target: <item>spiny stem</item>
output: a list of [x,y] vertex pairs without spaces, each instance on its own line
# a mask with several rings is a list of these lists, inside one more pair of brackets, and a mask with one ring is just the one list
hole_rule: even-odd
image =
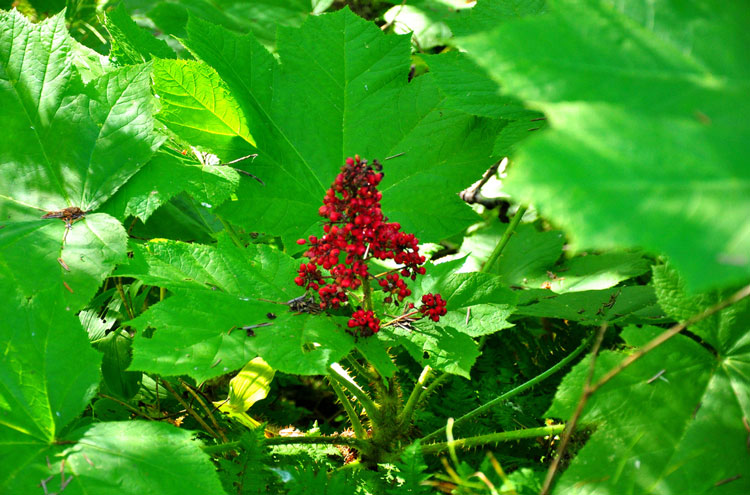
[[329,382],[339,400],[344,408],[345,411],[354,431],[356,438],[361,439],[366,439],[366,434],[358,415],[354,410],[349,399],[336,381],[329,377]]
[[429,366],[425,366],[416,383],[399,417],[398,423],[405,424],[410,423],[412,415],[417,405],[422,394],[426,389],[425,384],[432,374],[433,369]]
[[377,416],[378,407],[368,395],[349,375],[338,363],[333,363],[329,368],[329,376],[356,398],[357,398],[365,410],[368,416],[372,419]]
[[[529,388],[539,383],[562,369],[573,360],[587,348],[593,337],[593,335],[583,341],[578,347],[562,360],[547,370],[524,383],[499,396],[485,404],[476,408],[453,422],[455,427],[479,415],[498,404],[515,396]],[[444,432],[447,428],[443,427],[424,437],[422,441],[427,441],[436,437]]]
[[421,395],[420,399],[425,400],[433,393],[435,389],[441,385],[450,376],[447,372],[440,375],[428,385],[424,391]]
[[422,453],[427,454],[437,454],[443,452],[448,451],[451,446],[458,449],[465,449],[493,443],[517,440],[520,439],[556,435],[563,431],[566,425],[561,424],[557,424],[549,426],[501,432],[454,440],[451,442],[435,443],[422,446]]
[[359,375],[369,382],[379,381],[381,377],[376,376],[359,363],[355,358],[350,355],[346,359],[346,361],[357,373]]

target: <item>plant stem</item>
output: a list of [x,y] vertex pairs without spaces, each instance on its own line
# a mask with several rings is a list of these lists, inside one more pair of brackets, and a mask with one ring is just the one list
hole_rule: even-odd
[[279,436],[270,438],[264,440],[263,443],[270,446],[275,445],[306,444],[318,444],[341,445],[346,445],[355,447],[361,450],[366,448],[367,446],[366,442],[355,438],[339,436],[320,436],[316,437],[312,436],[308,437],[285,437]]
[[155,419],[151,417],[127,403],[116,398],[102,393],[98,393],[99,397],[106,399],[111,400],[119,404],[138,415],[147,419],[151,421],[155,421]]
[[164,386],[177,400],[185,409],[205,430],[207,432],[217,439],[220,439],[220,437],[191,407],[184,401],[180,395],[176,393],[166,380],[161,380]]
[[211,411],[211,410],[197,393],[183,380],[179,378],[179,381],[183,388],[195,398],[199,403],[209,417],[216,430],[220,436],[223,442],[228,442],[228,439],[227,439]]
[[351,355],[346,358],[346,362],[361,376],[369,382],[379,381],[380,377],[375,376],[363,366],[353,357]]
[[348,391],[356,398],[357,398],[365,410],[367,414],[371,419],[377,416],[378,407],[368,395],[349,375],[339,364],[335,363],[329,367],[329,376]]
[[433,369],[429,366],[425,366],[416,383],[400,415],[398,423],[405,424],[410,422],[413,413],[417,405],[422,394],[426,389],[425,384],[432,374]]
[[496,443],[521,439],[552,435],[556,435],[563,431],[566,426],[562,424],[555,425],[495,433],[460,439],[450,442],[436,443],[422,446],[422,454],[437,454],[448,450],[451,446],[455,448],[466,449],[492,443]]
[[422,394],[420,398],[424,400],[431,395],[434,390],[442,384],[450,375],[447,373],[443,373],[440,375],[428,385]]
[[348,417],[354,431],[356,438],[361,439],[366,439],[366,434],[358,415],[354,410],[348,398],[340,386],[334,380],[329,377],[330,384],[343,407]]
[[236,246],[237,245],[240,249],[245,249],[245,247],[239,238],[236,232],[229,222],[228,222],[218,215],[215,215],[222,225]]
[[121,278],[117,276],[116,281],[116,288],[120,297],[122,301],[127,314],[130,319],[134,319],[134,313],[132,309],[128,303],[123,287]]
[[594,375],[596,362],[601,344],[609,324],[606,322],[599,327],[594,345],[592,349],[588,372],[581,397],[574,413],[567,425],[567,427],[560,442],[557,454],[550,465],[540,495],[546,495],[549,491],[552,482],[560,461],[578,420],[588,399],[592,393],[590,385]]
[[481,270],[481,272],[489,272],[501,255],[504,249],[510,240],[520,222],[528,207],[524,206],[519,206],[518,210],[509,224],[495,248]]
[[[524,383],[499,396],[485,404],[476,408],[453,422],[455,427],[473,418],[500,403],[511,398],[529,388],[539,383],[562,369],[573,360],[587,348],[593,337],[593,335],[585,339],[578,347],[562,360],[547,370]],[[425,441],[432,439],[444,432],[447,427],[443,427],[426,436],[422,439]]]
[[[361,449],[366,448],[366,443],[355,438],[339,436],[328,436],[294,437],[281,436],[264,439],[263,444],[267,446],[279,445],[310,444],[345,445]],[[214,445],[202,446],[201,449],[207,454],[211,455],[233,450],[241,447],[243,442],[239,441],[233,441]]]
[[365,311],[372,310],[371,288],[370,286],[369,277],[362,277],[363,299],[363,304]]

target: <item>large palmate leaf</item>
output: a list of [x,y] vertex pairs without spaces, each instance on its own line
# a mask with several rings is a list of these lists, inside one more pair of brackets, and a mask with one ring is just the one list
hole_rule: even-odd
[[105,495],[137,495],[147,493],[158,493],[166,495],[196,494],[225,494],[209,456],[201,451],[199,442],[192,438],[191,433],[161,422],[128,421],[100,423],[73,433],[69,437],[77,443],[65,452],[73,479],[65,494],[78,489],[80,493],[93,493]]
[[80,414],[95,393],[100,380],[99,364],[102,358],[90,345],[74,312],[61,301],[41,296],[30,299],[14,295],[12,291],[3,288],[1,293],[5,303],[0,311],[0,352],[3,357],[0,361],[0,455],[4,460],[0,465],[0,493],[31,493],[39,483],[49,475],[45,457],[52,457],[62,449],[53,444],[62,429]]
[[252,32],[260,42],[269,47],[274,47],[277,26],[300,26],[308,14],[318,14],[326,10],[333,2],[328,0],[230,0],[219,3],[202,0],[166,0],[157,2],[155,6],[148,11],[149,18],[165,33],[179,37],[184,37],[189,15],[195,16],[234,31],[242,33]]
[[17,12],[0,14],[0,125],[11,138],[0,142],[0,216],[4,230],[0,246],[0,269],[5,273],[4,280],[15,285],[27,296],[42,290],[50,291],[65,299],[72,309],[77,309],[89,299],[103,278],[125,254],[125,232],[117,221],[105,214],[88,214],[73,225],[63,245],[64,224],[59,219],[41,219],[44,214],[75,207],[87,213],[96,209],[149,159],[157,142],[153,134],[152,99],[149,89],[149,65],[134,66],[106,73],[84,86],[72,61],[75,44],[65,30],[65,20],[60,14],[34,26]]
[[701,2],[628,2],[553,0],[547,14],[503,23],[459,41],[508,91],[546,113],[553,130],[530,142],[518,153],[508,179],[507,190],[521,200],[535,202],[544,214],[567,228],[581,247],[640,246],[669,256],[694,290],[740,281],[750,276],[750,176],[746,167],[750,138],[746,117],[750,111],[750,59],[748,55],[750,10],[737,2],[726,2],[708,7]]
[[173,294],[128,324],[141,330],[151,327],[155,329],[151,339],[140,336],[134,340],[132,369],[170,375],[186,374],[200,381],[240,368],[258,354],[276,370],[298,374],[326,374],[328,365],[343,357],[354,346],[354,339],[345,332],[346,319],[324,315],[294,314],[284,303],[300,295],[302,291],[293,281],[298,265],[293,259],[268,246],[253,244],[241,250],[225,236],[221,236],[216,247],[168,241],[155,241],[136,247],[134,257],[129,264],[117,269],[120,275],[137,277],[145,283],[169,288]]
[[405,153],[384,163],[383,206],[384,213],[424,240],[438,240],[461,231],[477,216],[454,194],[478,178],[492,162],[492,140],[503,123],[441,108],[444,99],[431,75],[419,77],[408,84],[409,42],[406,37],[387,36],[346,9],[332,14],[308,18],[301,29],[280,28],[278,38],[279,62],[250,35],[242,36],[192,17],[187,25],[188,39],[182,42],[221,76],[242,108],[259,153],[251,171],[265,182],[265,187],[249,181],[241,183],[237,195],[246,202],[226,203],[220,210],[229,221],[258,230],[279,234],[288,241],[319,232],[318,210],[324,194],[347,157],[357,153],[370,160]]
[[[177,60],[155,60],[153,73],[154,90],[160,99],[161,107],[158,117],[164,123],[183,140],[193,146],[198,146],[220,156],[235,159],[248,154],[255,143],[247,128],[247,124],[239,106],[215,71],[205,64],[197,61]],[[236,156],[229,156],[230,150],[236,151]]]
[[[621,373],[592,397],[581,420],[583,424],[598,425],[597,430],[558,482],[556,493],[740,493],[749,492],[746,418],[750,417],[750,343],[749,339],[750,305],[744,300],[717,316],[689,328],[705,339],[703,345],[680,335],[666,342]],[[672,317],[682,319],[699,313],[719,300],[721,295],[691,296],[684,291],[685,284],[672,272],[661,269],[655,280],[660,302]],[[568,418],[576,406],[588,368],[588,359],[576,367],[564,380],[548,414],[557,417]],[[664,330],[651,326],[642,328],[629,327],[621,335],[633,347],[641,346]],[[621,361],[628,353],[608,351],[599,357],[596,376],[600,376]]]

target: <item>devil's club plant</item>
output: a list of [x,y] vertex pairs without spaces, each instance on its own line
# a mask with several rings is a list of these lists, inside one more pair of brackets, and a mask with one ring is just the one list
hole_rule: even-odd
[[[314,14],[346,3],[358,8],[311,16],[307,0],[237,0],[230,2],[160,2],[138,16],[171,37],[169,45],[135,23],[127,10],[149,2],[85,3],[42,21],[54,2],[24,0],[15,12],[0,12],[0,184],[0,467],[0,493],[162,495],[281,493],[373,494],[482,493],[641,493],[750,494],[747,441],[750,430],[748,304],[750,271],[748,221],[749,10],[740,2],[623,2],[579,0],[452,2],[468,9],[459,15],[442,0],[410,1],[391,22],[379,25],[356,15],[388,20],[385,1],[316,2]],[[339,163],[349,150],[389,159],[387,168],[356,156]],[[458,49],[428,50],[435,33]],[[413,38],[391,33],[405,24],[416,31]],[[570,365],[572,370],[560,383],[548,378]],[[594,353],[574,364],[593,341]],[[424,457],[449,451],[451,460]]]
[[[401,224],[389,221],[382,212],[381,203],[382,194],[377,188],[383,178],[382,166],[376,159],[371,166],[357,154],[354,158],[349,157],[326,194],[318,213],[326,219],[323,228],[325,233],[321,238],[311,235],[308,240],[300,239],[296,242],[303,246],[309,241],[311,246],[304,254],[312,262],[301,264],[295,283],[318,293],[321,309],[338,308],[349,300],[349,293],[362,287],[364,309],[358,307],[348,322],[349,331],[356,336],[371,336],[380,330],[380,321],[373,313],[370,278],[376,279],[382,291],[388,294],[383,302],[397,304],[412,294],[403,278],[417,279],[417,275],[425,275],[425,257],[419,254],[418,239],[412,234],[401,232]],[[446,302],[438,295],[429,294],[423,297],[424,306],[414,313],[428,314],[435,323],[446,313]],[[367,260],[391,260],[399,266],[376,277],[370,274]],[[318,267],[322,267],[329,275],[324,275]],[[406,309],[415,307],[411,302]]]

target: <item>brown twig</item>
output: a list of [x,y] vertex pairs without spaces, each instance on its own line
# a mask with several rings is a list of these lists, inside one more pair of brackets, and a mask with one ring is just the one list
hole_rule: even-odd
[[139,410],[135,408],[129,404],[114,397],[102,393],[98,393],[99,397],[106,399],[111,400],[123,406],[134,413],[147,419],[155,422],[155,419],[145,414]]
[[211,410],[193,388],[183,380],[179,379],[180,383],[198,402],[207,414],[209,417],[216,430],[221,437],[222,441],[226,443],[228,440],[224,434],[223,431],[216,420]]
[[486,198],[481,195],[481,189],[497,171],[502,164],[504,160],[495,163],[485,172],[480,180],[468,188],[459,193],[460,198],[468,204],[473,204],[478,203],[489,208],[496,206],[505,199],[501,198]]
[[540,495],[547,495],[562,457],[579,418],[587,401],[593,392],[590,385],[594,375],[596,359],[604,336],[609,323],[605,322],[600,327],[592,349],[588,373],[581,398],[578,403],[577,407],[565,430],[556,456],[553,460],[547,473]]
[[220,436],[184,401],[180,395],[176,393],[169,383],[165,380],[161,379],[164,386],[178,401],[193,418],[210,434],[219,440]]
[[617,366],[604,375],[592,388],[592,392],[596,391],[629,366],[644,355],[679,333],[686,328],[713,315],[729,306],[734,304],[747,297],[750,296],[750,285],[747,285],[727,299],[716,304],[689,319],[670,328],[646,344],[637,351],[626,358]]
[[619,365],[608,372],[593,385],[590,385],[593,374],[596,356],[600,340],[595,344],[588,377],[580,400],[561,442],[557,457],[553,461],[547,474],[543,488],[539,495],[547,495],[561,458],[574,427],[584,407],[590,396],[620,373],[646,354],[676,335],[686,328],[709,317],[718,312],[750,296],[750,285],[747,285],[728,298],[691,317],[684,322],[675,325],[650,341],[638,350],[621,361]]

